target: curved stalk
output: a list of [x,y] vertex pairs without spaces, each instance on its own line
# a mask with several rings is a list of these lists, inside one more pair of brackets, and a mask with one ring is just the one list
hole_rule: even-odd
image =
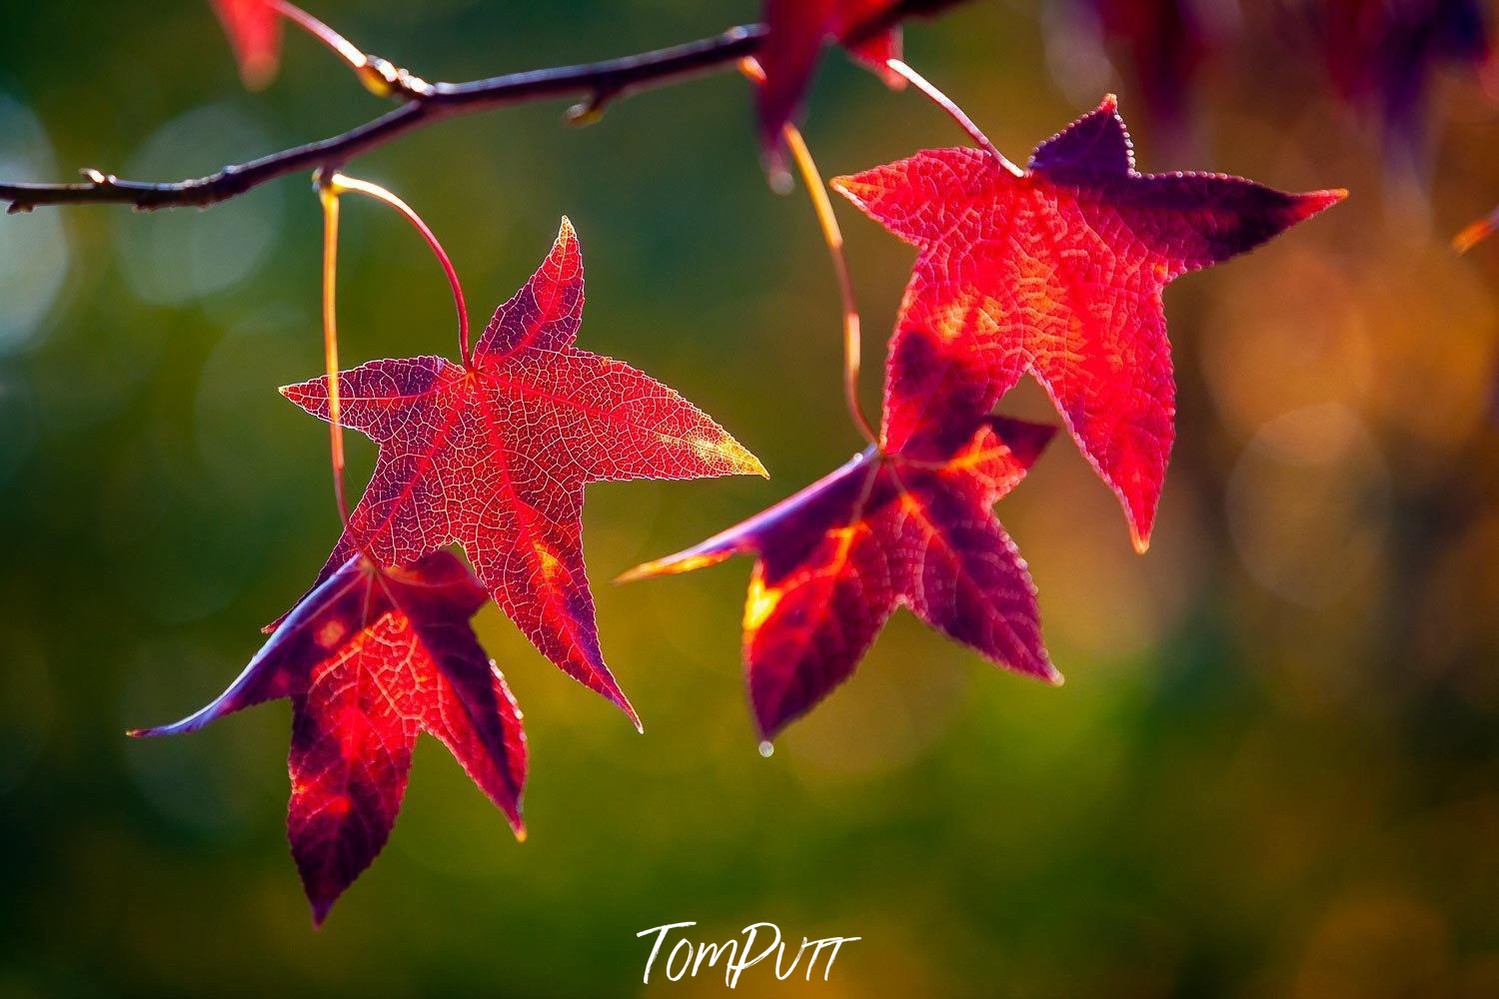
[[1005,157],[985,134],[959,106],[928,80],[902,60],[890,59],[886,64],[889,69],[906,79],[925,96],[946,113],[985,151],[994,157],[1001,166],[1016,176],[1023,176],[1024,172]]
[[326,47],[351,69],[364,87],[372,93],[381,97],[400,95],[412,99],[419,99],[429,95],[432,89],[427,83],[394,66],[386,60],[367,54],[325,23],[287,0],[269,0],[271,7],[280,15],[293,23]]
[[[859,384],[861,368],[861,321],[844,250],[844,240],[824,181],[801,132],[789,123],[783,127],[783,138],[806,188],[819,224],[834,270],[841,301],[844,350],[843,378],[845,402],[855,426],[868,443],[879,447],[879,436],[864,411],[859,396]],[[753,57],[741,61],[741,72],[757,86],[765,83],[764,71]]]
[[281,16],[291,22],[325,46],[358,73],[368,62],[366,54],[333,29],[317,18],[286,0],[270,0],[270,6]]
[[322,318],[330,432],[330,448],[334,493],[340,519],[345,532],[368,559],[362,540],[352,529],[345,484],[345,458],[341,420],[340,375],[336,313],[338,240],[339,236],[339,191],[321,174],[318,178],[317,188],[324,215],[324,246],[322,272],[323,309]]
[[863,409],[859,396],[859,386],[861,367],[861,323],[845,253],[843,237],[822,177],[799,130],[788,124],[782,129],[785,141],[809,194],[833,265],[841,299],[844,340],[844,390],[846,405],[857,428],[869,443],[879,446],[879,438]]
[[396,195],[381,186],[335,172],[326,184],[335,194],[356,193],[385,204],[400,213],[421,234],[442,268],[451,288],[458,320],[460,354],[465,367],[472,367],[470,324],[468,309],[459,277],[452,261],[431,229],[411,207]]

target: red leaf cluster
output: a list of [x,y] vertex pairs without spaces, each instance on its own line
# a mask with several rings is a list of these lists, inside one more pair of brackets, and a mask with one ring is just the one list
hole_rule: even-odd
[[[583,265],[577,237],[566,218],[551,253],[522,290],[496,312],[467,366],[436,356],[374,361],[340,375],[341,425],[368,435],[380,448],[372,479],[320,575],[320,582],[361,549],[385,565],[401,565],[457,542],[494,600],[549,659],[580,682],[618,704],[638,726],[638,718],[603,661],[583,559],[581,519],[585,483],[646,478],[681,479],[749,473],[765,475],[760,462],[711,419],[671,389],[624,363],[574,348],[583,307]],[[329,416],[326,377],[282,389],[287,398],[316,417]]]
[[742,552],[758,557],[745,614],[744,654],[755,717],[767,739],[847,679],[893,609],[906,605],[928,624],[1018,672],[1059,683],[1042,642],[1034,589],[1024,563],[989,509],[1024,476],[1051,430],[989,416],[999,399],[1027,373],[1042,382],[1083,453],[1121,499],[1138,549],[1148,542],[1174,436],[1175,392],[1162,296],[1168,282],[1252,248],[1346,197],[1342,190],[1289,195],[1236,177],[1203,173],[1141,174],[1135,170],[1131,142],[1110,95],[1098,108],[1037,147],[1025,171],[986,151],[965,148],[922,151],[911,158],[833,181],[840,193],[919,252],[889,347],[882,442],[829,476],[755,518],[681,553],[637,568],[630,577],[689,571]]
[[[575,232],[565,218],[554,247],[528,283],[497,311],[467,364],[433,356],[375,361],[339,375],[340,423],[377,441],[380,454],[370,483],[312,590],[284,617],[241,677],[220,698],[183,722],[134,734],[184,733],[253,703],[288,696],[294,705],[288,834],[317,922],[380,850],[399,812],[416,735],[424,729],[444,742],[519,832],[526,749],[518,709],[467,623],[491,596],[549,660],[620,706],[638,727],[638,717],[603,661],[583,556],[580,522],[586,483],[644,478],[681,479],[764,471],[758,460],[706,415],[668,387],[625,364],[575,348],[584,303],[582,258]],[[291,401],[324,420],[330,415],[326,377],[283,389]],[[446,548],[455,543],[466,553],[473,572]]]
[[[1054,429],[993,415],[997,403],[1026,374],[1042,383],[1083,454],[1122,501],[1137,548],[1147,546],[1175,435],[1175,389],[1162,294],[1172,280],[1249,250],[1344,198],[1342,190],[1290,195],[1237,177],[1206,173],[1140,174],[1113,97],[1037,147],[1024,171],[987,147],[931,150],[833,182],[852,203],[918,252],[889,349],[880,442],[796,495],[697,546],[633,570],[627,578],[686,572],[744,553],[755,558],[744,622],[744,655],[757,727],[768,740],[846,680],[899,606],[998,665],[1054,684],[1062,681],[1045,648],[1031,574],[992,509],[1028,473]],[[371,480],[312,588],[278,624],[244,672],[217,700],[182,722],[133,734],[181,733],[266,699],[289,698],[294,707],[288,834],[317,922],[384,846],[400,809],[418,733],[436,735],[523,836],[520,807],[527,757],[520,712],[468,623],[491,598],[554,664],[640,721],[603,659],[582,551],[582,505],[588,483],[646,478],[681,479],[764,472],[760,462],[701,410],[636,368],[576,348],[585,294],[581,250],[566,218],[549,255],[520,291],[498,309],[475,349],[457,362],[438,355],[379,360],[336,374],[281,390],[306,412],[365,434],[380,448]],[[799,107],[823,48],[835,41],[896,84],[900,18],[948,6],[953,0],[767,0],[760,135],[770,154]],[[249,83],[275,69],[279,10],[268,1],[217,2]]]

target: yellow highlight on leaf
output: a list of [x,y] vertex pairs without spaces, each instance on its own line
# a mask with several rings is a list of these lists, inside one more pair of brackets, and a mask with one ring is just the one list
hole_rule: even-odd
[[783,589],[765,586],[761,572],[757,569],[750,581],[744,619],[744,628],[747,633],[757,631],[772,614],[783,596]]
[[316,639],[319,646],[325,649],[335,649],[347,632],[347,628],[343,620],[333,619],[326,622],[318,631]]
[[735,473],[742,474],[750,473],[769,479],[768,472],[758,458],[731,436],[724,434],[720,437],[714,437],[702,434],[695,434],[685,438],[685,443],[707,459],[724,458]]
[[560,578],[565,578],[567,574],[565,568],[555,554],[542,544],[538,542],[533,544],[533,549],[537,556],[538,563],[544,578],[548,584],[554,583]]

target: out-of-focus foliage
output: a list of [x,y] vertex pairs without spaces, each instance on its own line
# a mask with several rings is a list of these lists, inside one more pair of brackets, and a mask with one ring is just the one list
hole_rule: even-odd
[[209,0],[220,20],[239,66],[242,80],[250,90],[261,90],[273,81],[279,69],[282,26],[282,18],[269,0]]
[[[1131,554],[1112,497],[1069,448],[1050,450],[1001,512],[1036,576],[1051,654],[1070,682],[1059,690],[994,673],[909,618],[896,618],[850,683],[761,758],[744,704],[738,653],[743,577],[727,571],[597,593],[600,631],[648,729],[644,739],[551,668],[495,610],[475,619],[526,711],[532,758],[525,845],[430,739],[391,846],[321,934],[310,933],[282,834],[286,708],[268,706],[171,743],[134,744],[120,732],[216,694],[337,535],[322,430],[273,390],[319,369],[317,199],[294,177],[211,211],[149,216],[99,207],[0,219],[0,514],[9,547],[0,583],[0,843],[0,992],[35,994],[286,988],[403,993],[627,994],[639,990],[647,927],[693,918],[712,939],[764,918],[797,935],[855,934],[821,994],[1492,994],[1499,985],[1499,672],[1499,454],[1493,412],[1499,256],[1492,241],[1454,257],[1445,240],[1496,201],[1495,110],[1471,79],[1437,88],[1429,204],[1382,197],[1384,162],[1315,74],[1252,31],[1209,67],[1195,96],[1200,149],[1177,160],[1144,122],[1134,138],[1153,169],[1208,165],[1298,191],[1334,181],[1354,190],[1348,205],[1276,247],[1169,291],[1181,433],[1150,555]],[[517,108],[439,127],[361,160],[358,169],[411,199],[444,238],[476,303],[509,293],[565,210],[590,238],[588,343],[677,385],[763,458],[776,479],[596,486],[585,510],[587,560],[601,575],[694,541],[812,480],[860,446],[841,409],[836,295],[808,206],[766,193],[745,82],[730,74],[621,103],[591,130],[556,128],[561,105]],[[212,16],[201,4],[122,4],[29,4],[0,35],[0,158],[6,177],[62,178],[79,166],[183,176],[352,125],[372,112],[372,99],[310,42],[289,37],[281,79],[261,95],[243,94]],[[327,2],[315,11],[364,46],[432,78],[462,78],[623,53],[709,34],[758,14],[749,0]],[[1101,96],[1064,97],[1045,66],[1035,3],[970,4],[905,34],[909,60],[956,97],[1013,158]],[[349,206],[341,294],[347,360],[445,351],[453,337],[446,285],[401,221]],[[805,131],[829,174],[961,140],[941,114],[837,59],[827,59]],[[844,212],[874,363],[909,270],[909,250]],[[1047,419],[1042,393],[1026,390],[1011,411]]]

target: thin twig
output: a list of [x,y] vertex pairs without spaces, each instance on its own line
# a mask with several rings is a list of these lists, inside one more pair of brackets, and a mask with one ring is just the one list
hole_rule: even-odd
[[369,55],[322,21],[287,0],[269,0],[273,9],[327,48],[353,71],[363,86],[376,96],[385,97],[397,96],[409,100],[421,100],[431,95],[431,85],[379,57]]
[[[125,204],[142,211],[182,207],[206,207],[234,198],[283,175],[306,170],[335,170],[354,157],[385,144],[407,132],[448,118],[503,106],[579,94],[589,99],[569,110],[568,121],[583,125],[598,119],[607,103],[632,92],[672,82],[680,78],[729,67],[759,51],[768,32],[764,25],[737,26],[711,38],[605,61],[502,75],[466,83],[428,83],[377,57],[369,56],[315,18],[284,0],[274,0],[275,7],[353,66],[365,86],[380,95],[402,97],[406,104],[349,131],[242,163],[229,165],[208,176],[164,183],[125,180],[93,168],[81,170],[86,182],[68,184],[0,183],[0,202],[8,202],[8,213],[26,213],[37,207],[71,204]],[[930,16],[966,0],[901,0],[856,31],[865,35],[892,28],[907,17]]]
[[86,182],[70,184],[0,184],[0,202],[8,202],[12,213],[49,205],[115,203],[145,210],[193,206],[206,207],[233,198],[279,177],[304,170],[332,169],[409,131],[449,118],[503,106],[578,94],[591,95],[593,108],[632,92],[715,69],[730,68],[759,48],[766,34],[763,25],[736,27],[714,37],[647,53],[586,64],[508,74],[474,82],[430,84],[402,106],[349,131],[244,163],[227,166],[208,176],[168,184],[123,180],[98,170],[84,170]]
[[271,0],[270,5],[276,14],[287,19],[326,47],[353,70],[358,71],[368,62],[368,55],[325,23],[301,8],[285,0]]

